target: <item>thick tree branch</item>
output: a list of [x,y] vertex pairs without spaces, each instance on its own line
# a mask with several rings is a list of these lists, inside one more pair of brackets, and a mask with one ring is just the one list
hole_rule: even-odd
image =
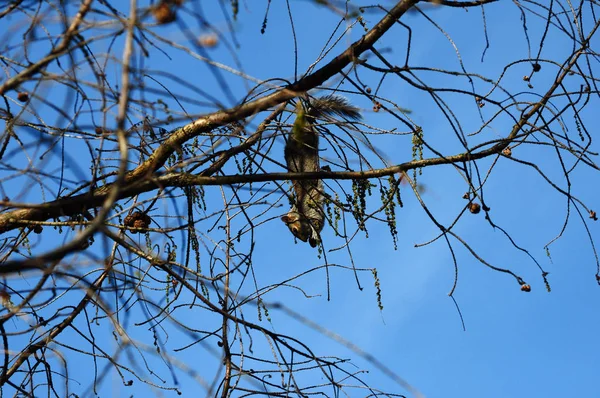
[[422,0],[425,2],[432,3],[438,5],[442,5],[450,7],[472,7],[479,6],[499,1],[497,0],[485,0],[465,1],[461,1],[439,0]]
[[[211,186],[230,185],[254,182],[319,179],[328,180],[342,180],[378,178],[429,166],[460,163],[472,161],[500,153],[512,141],[508,138],[497,143],[490,148],[473,153],[463,153],[452,156],[409,161],[395,166],[365,171],[349,171],[331,172],[325,171],[306,173],[293,173],[283,172],[246,175],[240,174],[219,176],[201,175],[193,175],[185,173],[171,173],[126,184],[120,189],[119,198],[125,198],[162,188],[171,187],[183,187],[199,185]],[[42,204],[34,208],[22,209],[0,215],[0,234],[23,225],[22,220],[31,220],[40,221],[65,215],[78,214],[102,204],[108,193],[98,190],[92,194],[88,193],[68,198],[64,198]],[[27,268],[38,268],[51,258],[38,258],[34,263],[28,264]],[[521,124],[515,126],[509,137],[517,134],[520,129]],[[6,263],[0,267],[0,272],[6,272],[10,264]],[[20,264],[29,263],[26,260]]]

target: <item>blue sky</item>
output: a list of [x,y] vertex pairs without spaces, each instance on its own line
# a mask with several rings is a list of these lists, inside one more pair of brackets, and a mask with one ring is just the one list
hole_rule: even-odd
[[[543,247],[560,232],[566,213],[566,199],[548,186],[533,170],[501,158],[486,185],[485,195],[494,221],[508,231],[518,244],[532,254],[549,275],[552,292],[548,293],[535,263],[509,243],[500,231],[492,229],[482,215],[465,214],[453,230],[494,266],[511,269],[533,286],[530,293],[522,292],[512,276],[493,271],[477,261],[456,240],[452,241],[458,263],[458,283],[454,296],[462,314],[466,329],[449,294],[455,277],[452,257],[443,239],[421,248],[413,247],[434,238],[440,231],[427,217],[407,186],[403,186],[404,207],[396,209],[399,237],[396,251],[385,223],[368,223],[369,238],[360,233],[351,245],[356,268],[377,268],[381,283],[383,311],[379,311],[371,272],[358,273],[363,290],[358,289],[353,271],[330,268],[331,298],[328,302],[324,270],[318,270],[295,282],[312,298],[307,298],[297,289],[281,287],[265,295],[265,302],[284,304],[370,353],[427,397],[592,397],[597,395],[597,375],[600,370],[600,347],[596,344],[600,323],[597,306],[600,290],[595,279],[596,265],[586,232],[573,210],[564,236],[551,246],[549,258]],[[480,9],[425,7],[427,14],[451,36],[452,43],[421,16],[413,12],[403,20],[413,28],[410,65],[460,69],[454,43],[467,70],[496,79],[505,63],[529,57],[517,7],[504,1],[485,8],[490,47],[480,62],[486,45]],[[260,33],[266,2],[241,2],[239,20],[233,24],[240,46],[235,51],[245,73],[260,80],[272,78],[294,79],[295,52],[286,2],[272,1],[265,35]],[[270,211],[273,219],[256,229],[253,267],[258,286],[267,286],[324,264],[313,248],[295,243],[278,217],[288,203],[283,206]],[[447,156],[462,151],[452,130],[428,96],[389,76],[379,94],[412,111],[409,117],[424,128],[425,139]],[[300,338],[319,354],[351,358],[357,369],[369,370],[363,379],[388,392],[407,393],[399,385],[373,367],[368,361],[277,310],[271,310],[271,325],[264,319],[260,325]],[[340,18],[309,1],[290,1],[298,47],[298,71],[300,75],[314,62]],[[425,169],[419,179],[428,208],[447,226],[463,208],[466,183],[451,166]],[[172,71],[231,106],[209,69],[197,59],[169,50],[170,59],[153,47],[144,62],[152,69]],[[531,101],[532,93],[543,93],[557,70],[545,64],[529,89],[521,77],[531,72],[531,63],[524,62],[507,71],[502,83]],[[218,362],[216,344],[196,346],[176,354],[181,361],[193,367],[210,382]],[[513,156],[535,162],[564,188],[565,183],[552,148],[522,146],[514,149]],[[592,208],[598,209],[598,175],[583,166],[572,173],[574,193]],[[410,136],[373,137],[373,142],[392,164],[411,160]],[[403,65],[406,46],[406,31],[397,25],[375,46],[393,63]],[[467,134],[482,125],[473,101],[463,96],[445,96]],[[116,374],[100,389],[100,396],[144,396],[158,391],[137,382],[125,388]],[[387,114],[370,112],[372,104],[357,96],[350,96],[352,102],[364,109],[365,124],[384,129],[406,129]],[[550,31],[541,56],[562,63],[571,50],[570,42]],[[468,142],[477,143],[505,136],[512,126],[508,118],[501,118]],[[215,320],[198,308],[179,310],[175,315],[199,328]],[[152,332],[133,324],[144,317],[138,310],[129,312],[131,335],[152,346]],[[241,100],[253,85],[222,70],[222,75],[230,81],[234,99]],[[421,73],[431,86],[456,85],[468,90],[469,84],[446,76]],[[533,55],[538,52],[542,24],[530,15],[528,32]],[[217,47],[207,50],[213,60],[238,68],[222,42]],[[159,34],[186,46],[186,37],[172,25],[155,28]],[[179,382],[184,396],[205,394],[191,378],[182,375]],[[217,5],[202,5],[218,30],[228,32]],[[164,346],[169,350],[189,344],[192,339],[172,330]],[[361,35],[362,29],[357,24],[332,52],[333,56]],[[350,265],[348,254],[342,250],[326,254],[330,263]],[[217,188],[207,190],[209,209],[222,206]],[[109,325],[98,327],[98,339],[114,345]],[[330,249],[343,243],[326,229],[325,241]],[[89,376],[89,366],[71,368],[73,378]],[[381,13],[364,13],[368,27],[380,19]],[[596,129],[592,117],[599,99],[589,105],[589,127]],[[367,84],[376,88],[378,75],[364,73]],[[484,175],[493,159],[484,159],[479,164]],[[282,161],[282,141],[271,153]],[[244,313],[249,320],[258,322],[251,306]],[[367,396],[365,391],[349,389],[348,396]],[[192,115],[207,112],[208,108],[185,109]],[[598,239],[597,223],[589,225],[593,239]],[[486,105],[481,111],[488,118],[496,109]],[[268,350],[258,336],[255,340],[256,348]],[[161,366],[160,360],[149,359],[149,368]],[[486,85],[476,81],[476,89],[485,92]],[[64,338],[76,338],[67,330]],[[568,124],[576,135],[572,118]]]

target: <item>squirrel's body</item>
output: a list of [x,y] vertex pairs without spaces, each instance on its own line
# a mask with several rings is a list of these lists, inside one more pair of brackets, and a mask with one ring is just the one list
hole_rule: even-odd
[[[350,105],[344,98],[332,95],[328,95],[311,101],[310,105],[306,108],[299,101],[297,107],[297,116],[286,144],[284,153],[287,166],[289,172],[316,172],[321,170],[319,163],[319,135],[314,126],[315,120],[320,117],[337,115],[355,120],[361,118],[358,109]],[[322,181],[318,179],[311,180],[292,180],[295,193],[295,202],[289,213],[281,218],[288,226],[293,235],[305,242],[309,242],[312,247],[316,246],[320,240],[320,233],[324,226],[325,216],[323,210],[324,195]]]

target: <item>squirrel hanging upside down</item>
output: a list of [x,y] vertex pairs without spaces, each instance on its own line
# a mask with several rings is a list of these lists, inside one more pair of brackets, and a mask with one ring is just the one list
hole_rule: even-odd
[[[321,170],[319,163],[319,134],[314,124],[318,118],[331,120],[334,115],[348,119],[357,120],[361,118],[358,108],[350,105],[346,99],[335,95],[327,95],[307,102],[298,99],[296,110],[297,116],[287,140],[284,152],[287,167],[289,172],[316,172]],[[311,247],[316,247],[320,240],[320,233],[324,227],[325,215],[323,209],[324,198],[322,181],[318,179],[292,180],[295,193],[295,201],[289,212],[281,218],[287,225],[294,236],[304,242],[308,241]]]

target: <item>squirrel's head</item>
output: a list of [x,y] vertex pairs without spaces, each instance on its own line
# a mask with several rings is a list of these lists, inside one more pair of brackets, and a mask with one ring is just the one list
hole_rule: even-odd
[[[304,242],[308,242],[310,237],[312,242],[312,239],[313,231],[310,224],[306,218],[301,216],[298,212],[292,211],[287,214],[281,217],[281,219],[288,227],[294,236]],[[313,248],[313,243],[309,242]]]

